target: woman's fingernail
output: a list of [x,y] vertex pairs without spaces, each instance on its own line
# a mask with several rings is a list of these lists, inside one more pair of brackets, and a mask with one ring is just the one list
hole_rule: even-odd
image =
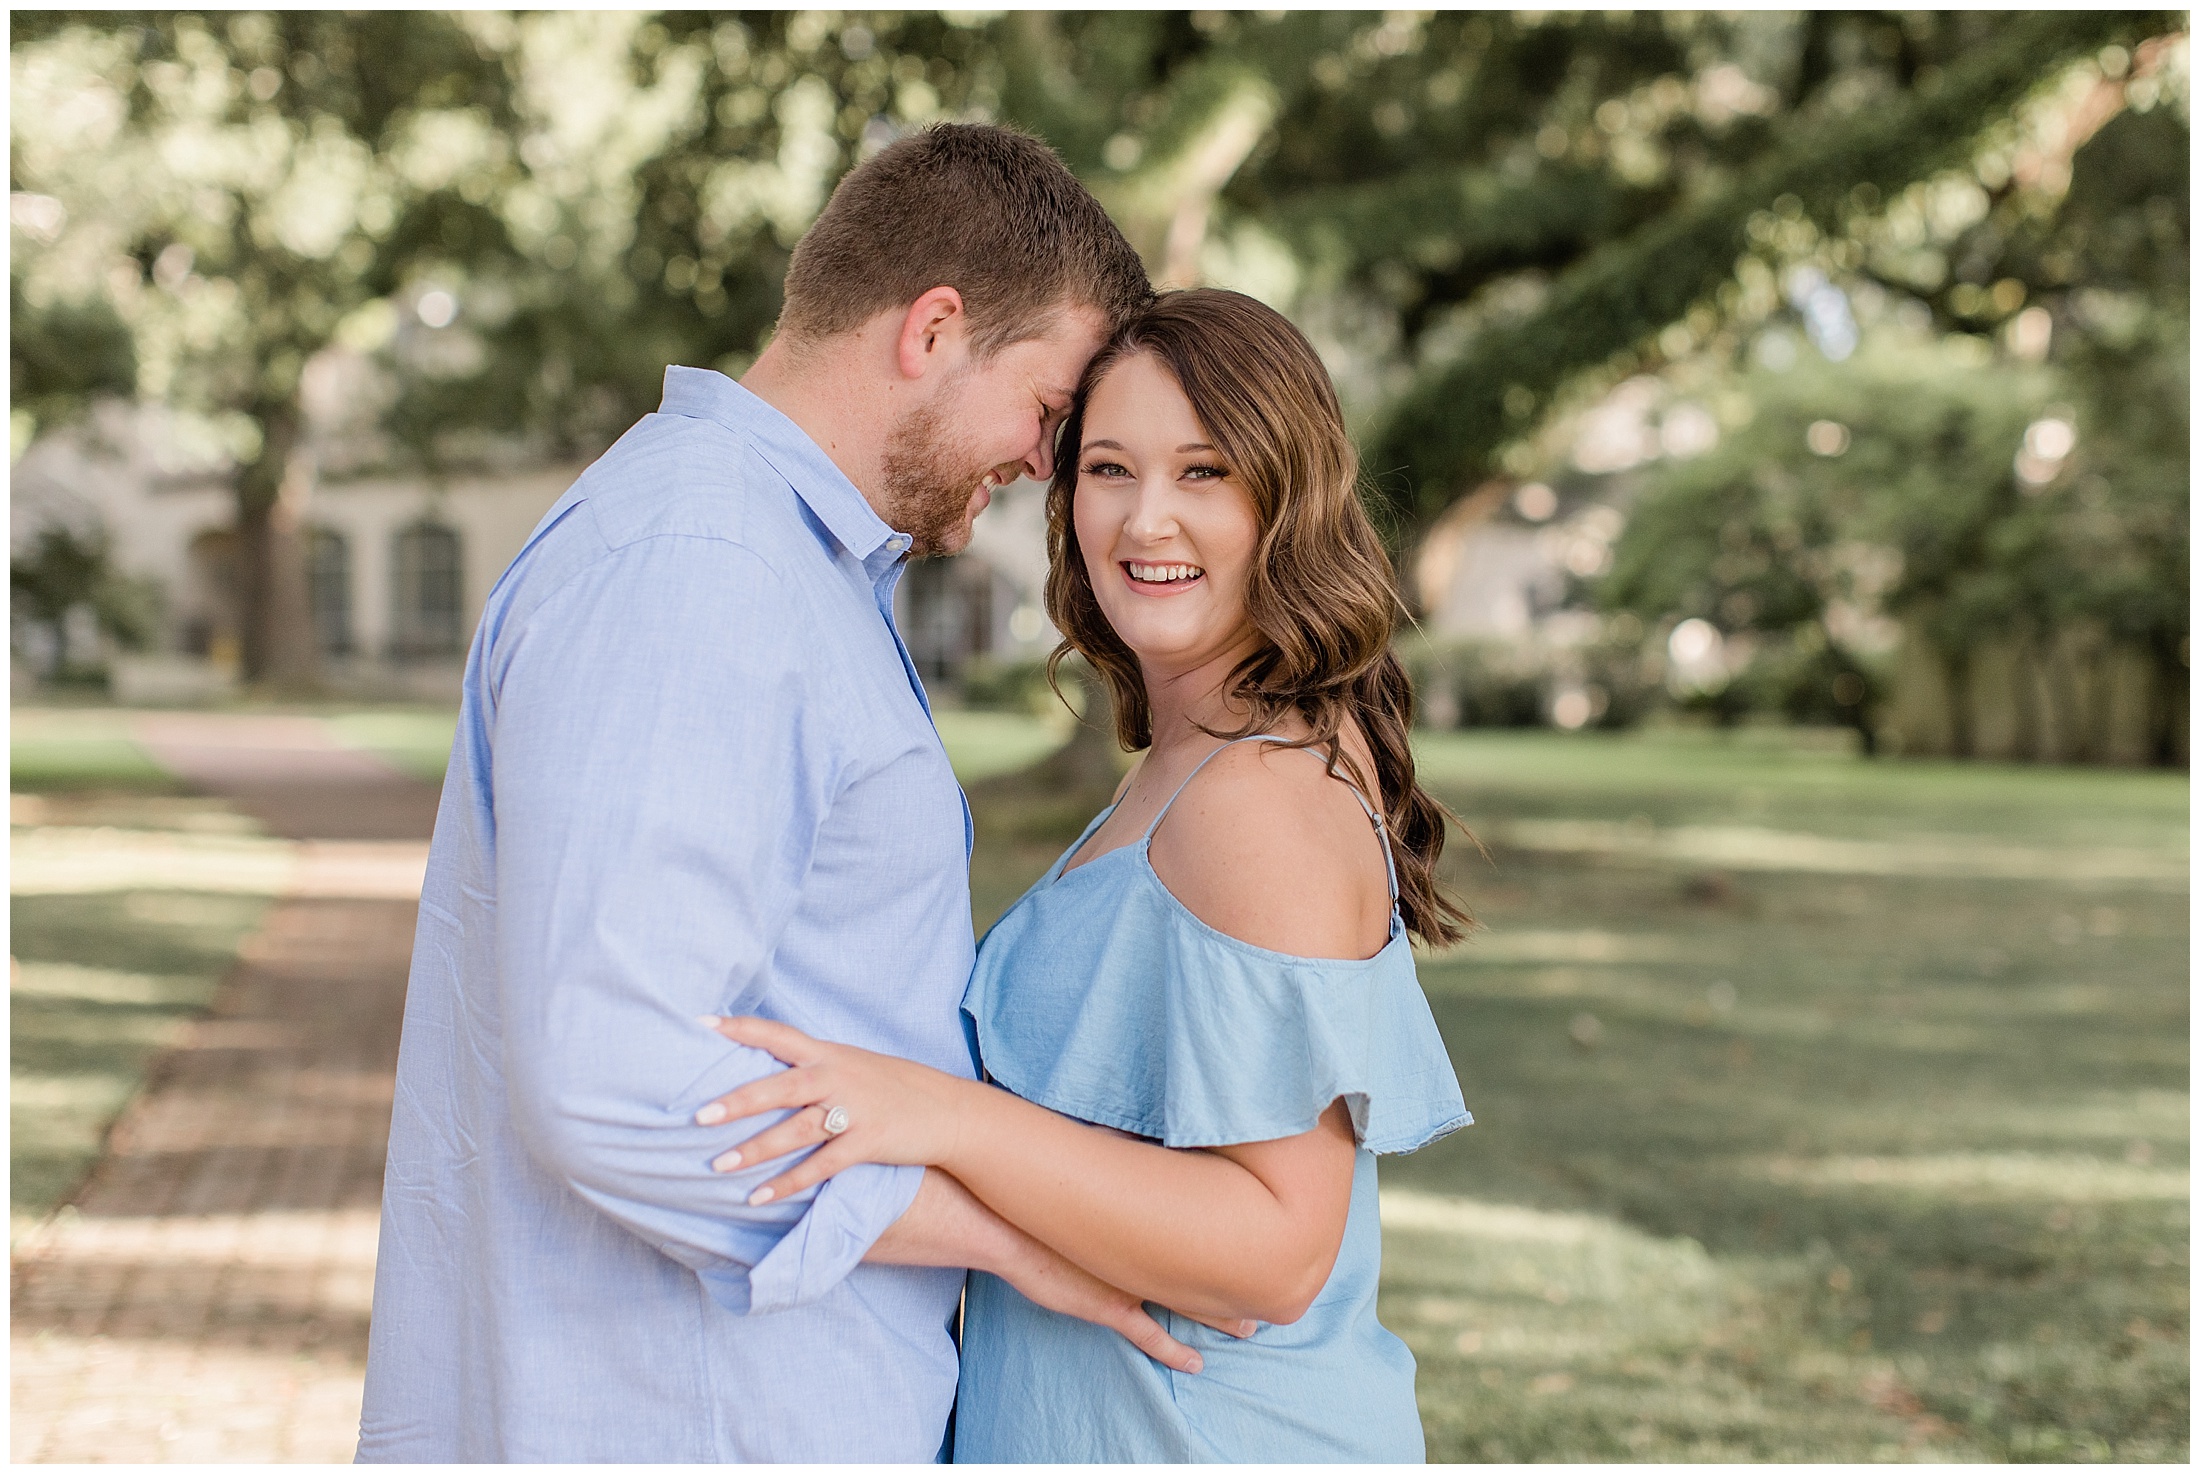
[[712,1102],[704,1106],[696,1113],[695,1120],[697,1124],[706,1126],[718,1124],[728,1119],[728,1113],[725,1106],[717,1102]]
[[719,1016],[706,1014],[697,1016],[696,1021],[704,1027],[715,1030],[724,1020]]
[[731,1171],[741,1164],[741,1155],[739,1150],[723,1153],[711,1163],[713,1171],[724,1172]]
[[1188,1373],[1197,1374],[1203,1370],[1203,1359],[1195,1353],[1189,1358]]
[[772,1200],[774,1196],[772,1189],[765,1187],[760,1187],[751,1194],[748,1200],[749,1206],[760,1206]]

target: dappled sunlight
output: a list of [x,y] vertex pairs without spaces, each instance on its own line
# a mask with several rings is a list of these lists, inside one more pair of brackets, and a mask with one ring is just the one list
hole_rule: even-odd
[[[164,1007],[196,996],[195,986],[189,978],[45,961],[16,964],[9,991],[14,999],[49,997],[79,999],[95,1004]],[[125,897],[126,915],[137,910],[128,904],[140,898]]]
[[1634,1232],[1618,1222],[1589,1215],[1551,1212],[1517,1205],[1441,1195],[1400,1188],[1383,1190],[1379,1200],[1384,1229],[1448,1235],[1459,1238],[1496,1241],[1517,1240],[1557,1243],[1579,1243],[1604,1235],[1628,1235]]
[[18,895],[80,894],[164,888],[223,893],[275,895],[287,888],[296,872],[295,844],[255,836],[70,828],[17,829],[11,837],[11,892]]
[[1482,963],[1487,964],[1566,963],[1605,964],[1703,961],[1702,949],[1666,935],[1626,934],[1600,930],[1519,930],[1484,928],[1458,944],[1438,949],[1417,948],[1418,955],[1426,963]]
[[1965,1198],[2083,1202],[2134,1201],[2182,1201],[2190,1198],[2190,1172],[2182,1167],[2102,1160],[2088,1156],[2017,1153],[1949,1153],[1908,1157],[1895,1156],[1773,1157],[1747,1163],[1741,1169],[1773,1182],[1813,1189],[1889,1189]]
[[425,841],[291,841],[237,834],[48,827],[15,830],[11,838],[11,891],[18,895],[57,895],[170,890],[248,895],[407,900],[418,896],[429,849]]
[[1631,858],[1750,871],[1777,871],[1891,877],[1983,878],[2079,882],[2111,881],[2181,888],[2189,879],[2189,865],[2176,853],[2135,848],[2022,846],[1980,837],[1918,835],[1897,842],[1860,840],[1742,826],[1690,825],[1659,829],[1644,823],[1589,820],[1515,820],[1488,827],[1482,838],[1497,852],[1512,848],[1552,853]]

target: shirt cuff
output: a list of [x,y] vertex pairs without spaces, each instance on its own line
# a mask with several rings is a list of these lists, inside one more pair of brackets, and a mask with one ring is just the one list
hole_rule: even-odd
[[794,1308],[814,1301],[841,1282],[862,1259],[880,1235],[909,1209],[924,1178],[924,1167],[861,1164],[841,1172],[822,1185],[803,1217],[748,1271],[741,1305],[734,1306],[717,1276],[703,1276],[715,1299],[751,1316]]

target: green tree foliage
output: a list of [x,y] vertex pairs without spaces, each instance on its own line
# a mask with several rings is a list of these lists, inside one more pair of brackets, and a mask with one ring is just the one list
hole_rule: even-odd
[[2144,17],[2072,12],[2021,17],[1947,16],[1935,34],[1915,38],[1935,61],[1910,56],[1906,83],[1800,89],[1778,126],[1767,128],[1759,155],[1636,227],[1599,240],[1560,270],[1535,308],[1474,336],[1461,353],[1424,371],[1387,420],[1375,454],[1377,464],[1410,467],[1415,487],[1407,512],[1426,519],[1487,468],[1495,452],[1570,375],[1613,355],[1642,350],[1662,328],[1708,308],[1748,246],[1749,220],[1777,202],[1790,201],[1824,230],[1837,230],[1859,199],[1898,189],[1964,158],[1981,131],[2063,61],[2147,30]]
[[[900,131],[942,117],[990,117],[1032,128],[1053,143],[1113,210],[1162,280],[1231,284],[1285,307],[1309,328],[1333,365],[1400,540],[1482,479],[1579,380],[1687,353],[1720,330],[1757,225],[1773,207],[1831,237],[1971,151],[2066,60],[2181,27],[2177,13],[1150,12],[154,13],[25,14],[14,21],[13,186],[20,202],[14,273],[17,435],[122,382],[219,427],[239,457],[249,668],[265,675],[309,663],[301,558],[281,493],[300,437],[299,383],[330,343],[376,355],[395,383],[383,428],[433,475],[515,436],[539,449],[588,454],[654,404],[666,362],[744,367],[770,332],[787,254],[844,171]],[[1997,248],[2059,260],[2070,247],[2015,231]],[[2124,348],[2124,371],[2153,384],[2164,355]]]
[[470,426],[543,434],[563,453],[592,452],[657,404],[667,363],[712,364],[738,373],[761,347],[779,313],[779,286],[791,249],[848,167],[901,130],[972,107],[972,58],[982,32],[926,13],[885,13],[863,19],[808,11],[734,14],[534,15],[476,29],[506,60],[516,120],[507,164],[493,191],[510,247],[506,255],[441,263],[462,304],[460,321],[485,347],[453,373],[410,367],[395,418],[406,440],[432,459],[442,435]]
[[41,312],[25,298],[20,276],[11,280],[11,342],[10,365],[11,404],[25,441],[42,427],[73,420],[93,398],[103,395],[126,396],[135,391],[137,374],[135,344],[127,328],[105,300],[54,302]]
[[[1827,227],[1953,161],[2065,58],[2178,24],[2171,16],[1818,13],[1741,15],[1280,12],[1018,12],[989,18],[906,13],[736,13],[600,21],[525,16],[499,34],[523,118],[502,213],[519,249],[504,281],[467,297],[492,348],[477,378],[417,384],[405,404],[423,430],[479,418],[596,443],[654,403],[664,361],[743,365],[770,331],[786,254],[841,172],[898,131],[943,116],[994,116],[1045,136],[1108,203],[1162,281],[1214,280],[1253,291],[1298,314],[1328,349],[1384,490],[1382,510],[1402,537],[1478,481],[1573,377],[1651,347],[1677,321],[1707,333],[1755,216],[1784,199]],[[569,119],[572,94],[633,89],[624,111],[661,116],[654,144],[594,149],[623,167],[575,188],[575,150],[594,147]],[[584,33],[592,71],[558,55]]]
[[[283,513],[281,494],[305,429],[298,391],[306,365],[355,312],[392,294],[425,256],[497,251],[503,225],[484,205],[486,176],[511,126],[500,63],[448,16],[396,13],[281,12],[202,17],[183,13],[19,14],[13,23],[12,189],[30,198],[28,242],[19,235],[11,287],[16,309],[13,358],[32,372],[17,379],[13,408],[47,419],[74,401],[133,377],[136,392],[211,422],[236,454],[245,664],[251,676],[293,681],[310,678],[313,656],[298,528]],[[90,324],[92,355],[74,372],[57,367],[57,349]]]
[[1760,372],[1749,379],[1750,420],[1710,454],[1666,470],[1636,507],[1597,595],[1607,607],[1632,611],[1655,629],[1689,618],[1705,620],[1751,658],[1741,680],[1705,693],[1707,704],[1727,718],[1755,706],[1798,718],[1851,721],[1871,740],[1876,700],[1894,638],[1885,620],[1931,602],[1940,611],[1931,632],[1943,649],[1960,652],[2007,615],[2008,593],[1987,552],[2028,504],[2018,493],[2011,463],[2030,422],[2053,397],[2048,375],[2009,366],[1978,366],[1968,352],[1890,326],[1845,364],[1813,358],[1784,373]]
[[[2187,119],[2156,76],[2122,80],[2131,55],[2110,51],[2099,71],[2078,73],[2050,131],[2098,127],[2066,160],[2011,136],[1997,141],[1973,171],[1952,171],[1815,251],[1854,261],[1884,320],[1855,359],[1833,364],[1811,352],[1792,370],[1743,369],[1733,384],[1749,417],[1712,455],[1664,469],[1637,505],[1599,598],[1650,619],[1698,618],[1764,648],[1756,677],[1727,696],[1728,705],[1784,706],[1803,716],[1847,673],[1853,717],[1864,730],[1888,642],[1873,633],[1877,615],[1902,618],[1962,689],[1976,652],[2011,638],[2037,649],[2074,630],[2147,651],[2160,693],[2155,755],[2173,754],[2168,708],[2182,703],[2188,668]],[[1936,233],[1923,217],[1935,212],[1960,223]],[[1905,301],[1922,321],[1897,329]]]
[[2022,310],[2045,314],[2064,400],[2070,407],[2079,446],[2065,470],[2024,500],[2024,515],[2000,533],[1995,558],[2024,597],[2007,611],[2044,629],[2096,620],[2114,637],[2146,645],[2163,677],[2181,686],[2189,663],[2189,120],[2172,97],[2155,106],[2119,110],[2072,156],[2068,192],[2055,209],[2043,209],[2014,178],[1999,185],[1983,218],[1948,245],[1944,277],[1926,260],[1927,283],[1891,278],[1929,302],[1939,323],[1952,330],[2006,329]]
[[16,618],[24,626],[43,631],[48,647],[48,679],[61,680],[70,676],[68,621],[81,608],[90,610],[100,631],[125,648],[142,648],[152,636],[159,612],[156,594],[143,583],[121,575],[112,564],[110,534],[103,528],[82,530],[51,523],[39,529],[26,552],[11,557],[11,601]]

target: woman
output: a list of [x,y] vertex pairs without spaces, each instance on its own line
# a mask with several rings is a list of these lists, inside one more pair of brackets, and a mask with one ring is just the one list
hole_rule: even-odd
[[1448,943],[1468,919],[1434,885],[1445,811],[1416,786],[1407,738],[1411,691],[1388,647],[1395,603],[1388,564],[1355,494],[1356,463],[1327,374],[1304,339],[1278,314],[1239,294],[1204,290],[1169,294],[1093,361],[1067,424],[1049,497],[1049,614],[1111,687],[1121,742],[1146,753],[1102,815],[986,936],[964,1005],[987,1084],[836,1045],[760,1019],[721,1020],[720,1030],[796,1066],[723,1097],[713,1119],[795,1107],[797,1113],[746,1142],[728,1168],[828,1143],[757,1193],[783,1197],[859,1160],[939,1166],[1004,1217],[1100,1278],[1151,1301],[1167,1331],[1197,1352],[1195,1376],[1149,1360],[1113,1332],[1036,1307],[998,1278],[971,1277],[953,1452],[957,1461],[1421,1460],[1411,1353],[1374,1319],[1380,1243],[1373,1154],[1414,1150],[1470,1120],[1414,972],[1408,933]]

